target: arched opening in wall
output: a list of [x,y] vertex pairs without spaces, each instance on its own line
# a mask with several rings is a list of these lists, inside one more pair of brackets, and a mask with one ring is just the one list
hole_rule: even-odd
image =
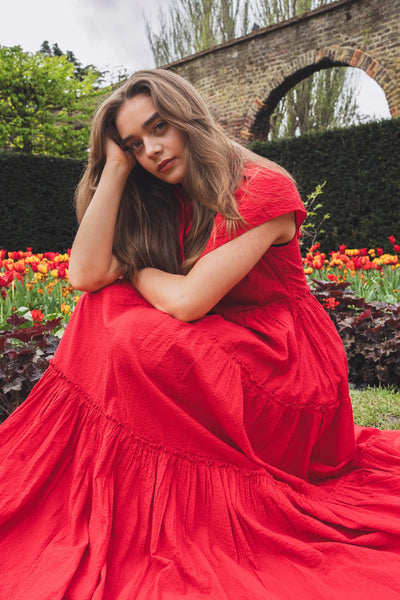
[[358,93],[356,97],[359,109],[363,118],[363,122],[373,121],[391,118],[389,106],[383,89],[377,82],[362,70],[357,68],[353,68],[352,71],[359,75],[359,82]]
[[344,127],[390,117],[389,107],[382,89],[377,82],[360,69],[326,60],[298,71],[287,79],[270,94],[255,120],[253,131],[255,139],[275,139],[316,133],[337,127]]

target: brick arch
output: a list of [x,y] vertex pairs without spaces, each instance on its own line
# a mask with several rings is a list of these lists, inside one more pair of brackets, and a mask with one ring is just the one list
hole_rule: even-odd
[[375,58],[360,48],[348,47],[343,47],[335,45],[308,51],[284,65],[280,72],[270,79],[266,88],[254,99],[254,103],[244,119],[243,128],[240,134],[241,138],[249,141],[255,139],[265,139],[269,130],[269,118],[283,96],[298,83],[319,70],[336,67],[356,67],[362,69],[382,87],[389,105],[389,109],[392,116],[397,116],[398,110],[395,100],[396,85],[392,80],[386,68]]
[[[241,142],[254,136],[254,125],[258,114],[265,110],[265,103],[274,101],[296,83],[316,70],[338,66],[359,67],[378,82],[384,91],[392,117],[400,116],[400,21],[399,0],[335,0],[316,9],[280,23],[256,30],[247,35],[182,59],[165,67],[174,70],[192,83],[204,99],[216,119],[229,136]],[[275,90],[275,97],[270,97]]]

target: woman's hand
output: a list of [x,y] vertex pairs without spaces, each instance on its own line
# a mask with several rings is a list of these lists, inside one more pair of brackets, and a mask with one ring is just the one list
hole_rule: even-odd
[[130,150],[125,150],[120,147],[110,136],[106,138],[105,146],[106,164],[116,164],[125,169],[129,173],[135,165],[137,161],[133,154]]

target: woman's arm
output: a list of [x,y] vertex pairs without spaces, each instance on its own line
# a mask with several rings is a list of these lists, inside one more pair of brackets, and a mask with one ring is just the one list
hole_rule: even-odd
[[289,213],[271,220],[246,232],[201,258],[186,276],[170,274],[153,268],[146,268],[139,272],[135,281],[134,285],[147,301],[160,310],[167,313],[181,321],[192,321],[200,318],[212,309],[222,297],[250,271],[267,250],[271,244],[288,242],[295,235],[296,227],[293,213]]
[[116,258],[112,253],[114,231],[122,193],[129,173],[133,167],[135,159],[131,153],[123,152],[112,140],[107,140],[106,151],[106,163],[102,173],[98,187],[84,215],[72,246],[68,274],[69,281],[74,288],[85,291],[95,291],[115,281],[121,273],[121,268]]

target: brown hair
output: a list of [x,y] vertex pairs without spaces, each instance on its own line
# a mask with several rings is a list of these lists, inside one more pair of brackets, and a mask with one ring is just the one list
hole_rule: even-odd
[[238,222],[242,220],[235,201],[234,194],[240,182],[245,163],[254,162],[290,177],[283,169],[274,163],[258,156],[229,139],[215,122],[197,91],[183,78],[168,70],[156,69],[136,72],[97,109],[92,126],[88,166],[78,186],[75,198],[77,217],[80,222],[97,188],[105,162],[105,141],[107,134],[122,146],[115,123],[118,112],[127,100],[139,94],[145,94],[151,97],[159,115],[183,133],[186,141],[185,156],[185,174],[182,186],[191,202],[192,216],[192,225],[185,243],[185,263],[180,267],[178,257],[178,203],[172,186],[161,181],[149,174],[138,163],[131,171],[123,192],[114,233],[113,252],[121,263],[127,277],[132,277],[137,270],[146,266],[153,266],[173,273],[188,272],[200,255],[206,244],[211,232],[216,213],[220,213],[226,218],[228,231],[232,231]]

